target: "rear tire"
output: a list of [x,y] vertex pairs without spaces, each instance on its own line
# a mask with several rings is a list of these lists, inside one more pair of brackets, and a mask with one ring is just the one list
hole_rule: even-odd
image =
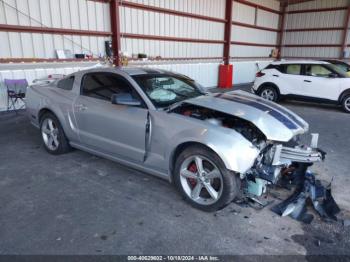
[[195,145],[187,148],[182,152],[178,156],[175,163],[174,174],[174,184],[187,202],[196,208],[205,211],[210,212],[218,210],[224,207],[234,200],[238,194],[240,189],[240,178],[232,172],[228,171],[220,157],[210,150],[202,146]]
[[68,140],[65,135],[64,131],[59,121],[55,115],[49,112],[43,115],[40,122],[40,129],[44,146],[47,152],[51,154],[55,155],[64,154],[72,150],[69,144]]
[[274,87],[270,85],[265,85],[267,86],[263,86],[259,91],[259,96],[260,96],[265,99],[270,101],[277,102],[279,99],[279,95],[275,87]]
[[350,94],[348,95],[346,95],[342,101],[342,105],[343,109],[346,113],[350,113]]

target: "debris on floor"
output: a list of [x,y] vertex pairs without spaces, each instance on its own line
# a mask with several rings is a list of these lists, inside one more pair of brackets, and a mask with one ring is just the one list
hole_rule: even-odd
[[315,211],[319,214],[322,219],[327,220],[331,219],[333,220],[337,220],[336,216],[340,211],[340,210],[331,193],[331,183],[326,186],[322,185],[321,181],[316,179],[314,174],[311,171],[307,170],[308,166],[306,165],[300,165],[300,167],[294,171],[294,179],[297,181],[296,188],[293,194],[284,201],[272,208],[272,211],[282,216],[289,216],[305,223],[311,223],[314,217],[313,215],[307,212],[307,204],[311,202]]
[[343,226],[346,227],[350,227],[350,219],[347,219],[343,220]]
[[308,206],[312,206],[318,215],[324,220],[337,220],[336,216],[340,211],[340,210],[331,193],[331,182],[326,186],[322,184],[320,180],[316,179],[314,174],[308,170],[309,164],[298,163],[294,168],[284,174],[284,176],[279,185],[279,189],[282,188],[295,191],[285,200],[278,193],[267,190],[268,185],[258,180],[254,182],[249,181],[246,185],[246,188],[244,198],[240,200],[240,203],[236,202],[238,204],[252,207],[257,210],[261,209],[271,204],[276,200],[283,200],[280,203],[272,207],[271,210],[282,217],[289,216],[299,221],[306,223],[311,223],[315,216],[308,211]]

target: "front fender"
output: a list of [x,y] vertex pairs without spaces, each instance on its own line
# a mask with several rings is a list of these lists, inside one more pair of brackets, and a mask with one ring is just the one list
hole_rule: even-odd
[[185,143],[193,142],[201,144],[206,146],[213,150],[223,161],[227,169],[239,173],[244,173],[250,169],[253,166],[256,159],[260,152],[254,145],[240,134],[234,130],[222,127],[215,127],[215,129],[202,128],[188,129],[184,130],[173,137],[171,149],[167,153],[167,159],[172,159],[172,155],[178,147]]

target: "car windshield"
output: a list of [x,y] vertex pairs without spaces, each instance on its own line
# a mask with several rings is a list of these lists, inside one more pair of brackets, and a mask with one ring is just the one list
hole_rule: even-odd
[[328,64],[325,66],[331,70],[331,71],[335,72],[342,77],[348,77],[345,71],[341,69],[336,65],[332,64]]
[[153,75],[147,74],[145,75],[138,75],[132,76],[133,78],[143,90],[155,106],[155,107],[159,108],[168,107],[173,104],[187,99],[199,96],[204,94],[197,83],[193,80],[189,78],[182,76],[162,74]]

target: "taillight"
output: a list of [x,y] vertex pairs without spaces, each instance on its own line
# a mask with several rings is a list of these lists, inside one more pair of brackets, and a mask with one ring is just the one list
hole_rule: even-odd
[[265,74],[260,71],[256,73],[256,77],[261,77],[265,75]]

